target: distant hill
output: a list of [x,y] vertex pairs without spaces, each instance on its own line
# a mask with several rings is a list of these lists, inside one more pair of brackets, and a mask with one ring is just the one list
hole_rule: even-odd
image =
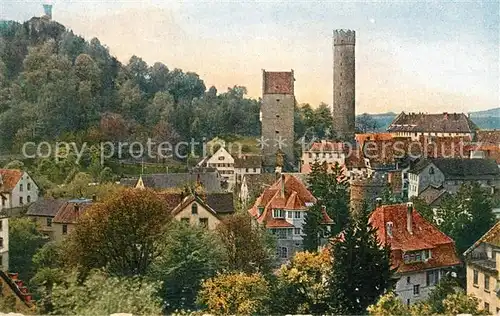
[[[482,129],[500,129],[500,107],[481,111],[474,112],[470,112],[470,118]],[[386,112],[388,113],[369,114],[378,124],[379,128],[378,129],[379,132],[385,131],[390,124],[397,115],[397,113],[391,112]]]

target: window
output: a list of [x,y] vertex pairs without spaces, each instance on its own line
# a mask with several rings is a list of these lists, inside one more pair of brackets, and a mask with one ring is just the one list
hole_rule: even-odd
[[279,131],[276,130],[275,133],[278,134],[279,134]]
[[264,210],[264,207],[260,206],[259,208],[258,206],[258,215],[261,216]]
[[47,218],[46,221],[46,226],[48,227],[52,227],[52,218]]
[[434,169],[435,168],[431,167],[429,169],[429,174],[434,174]]
[[27,199],[27,203],[30,203],[31,202],[31,198],[28,194]]
[[195,203],[193,203],[191,207],[191,211],[193,215],[197,215],[198,213],[198,205]]
[[0,237],[0,248],[3,248],[4,246],[4,242],[3,238]]
[[181,218],[181,222],[187,224],[189,224],[190,220],[190,219],[186,217],[182,217],[184,218]]
[[407,299],[407,305],[410,306],[410,299]]
[[283,218],[285,217],[285,213],[284,210],[280,209],[273,209],[273,217],[276,218]]
[[6,198],[2,197],[1,200],[2,198],[2,206],[6,206]]
[[208,228],[208,218],[200,218],[199,220],[200,226],[204,228]]
[[409,275],[407,278],[407,284],[410,284],[411,282],[411,278]]
[[427,286],[431,286],[436,285],[439,281],[439,270],[433,270],[431,271],[427,271],[426,276],[426,284]]
[[27,184],[27,190],[30,191],[31,189],[31,184],[29,181]]
[[478,284],[478,272],[477,270],[473,270],[473,285],[477,286]]
[[279,258],[283,259],[287,259],[288,257],[288,248],[286,247],[278,247],[278,249],[277,254]]
[[484,281],[484,290],[487,292],[489,292],[490,287],[489,285],[490,281],[490,277],[489,276],[485,274]]
[[67,226],[68,225],[64,224],[62,226],[62,234],[65,235],[67,234]]
[[294,234],[296,235],[300,235],[301,233],[301,229],[299,228],[294,228]]
[[293,218],[293,213],[295,212],[291,211],[286,212],[287,214],[287,218]]
[[19,204],[22,205],[23,205],[23,197],[19,197]]
[[413,294],[415,295],[419,295],[420,293],[420,286],[421,285],[417,284],[413,286]]
[[20,184],[19,191],[22,192],[23,192],[23,184]]
[[301,218],[301,212],[299,211],[295,211],[294,214],[294,218],[298,219]]
[[489,312],[490,308],[490,307],[489,303],[485,302],[484,305],[484,310],[488,312]]
[[312,153],[309,152],[308,154],[309,158],[312,158]]
[[226,158],[224,156],[220,156],[219,158],[218,156],[218,160],[222,161],[223,160]]

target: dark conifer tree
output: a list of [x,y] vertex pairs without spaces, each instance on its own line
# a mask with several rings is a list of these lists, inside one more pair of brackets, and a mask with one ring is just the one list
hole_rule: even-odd
[[333,261],[333,266],[330,278],[330,302],[331,312],[338,314],[358,315],[367,313],[366,308],[377,301],[380,295],[384,294],[392,285],[391,278],[393,272],[390,265],[390,249],[379,244],[376,234],[376,230],[368,223],[368,211],[365,210],[349,221],[342,233],[338,235],[332,243],[331,253]]

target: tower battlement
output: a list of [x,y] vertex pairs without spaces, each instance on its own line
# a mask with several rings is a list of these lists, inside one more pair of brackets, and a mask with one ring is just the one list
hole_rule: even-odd
[[333,31],[334,45],[355,45],[355,31],[351,30],[339,29]]

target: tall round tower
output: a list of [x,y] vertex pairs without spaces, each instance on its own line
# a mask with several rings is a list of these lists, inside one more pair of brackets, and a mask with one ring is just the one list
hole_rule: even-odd
[[355,31],[351,30],[334,30],[333,37],[334,64],[333,71],[333,128],[337,137],[344,141],[350,142],[354,143],[355,129]]

